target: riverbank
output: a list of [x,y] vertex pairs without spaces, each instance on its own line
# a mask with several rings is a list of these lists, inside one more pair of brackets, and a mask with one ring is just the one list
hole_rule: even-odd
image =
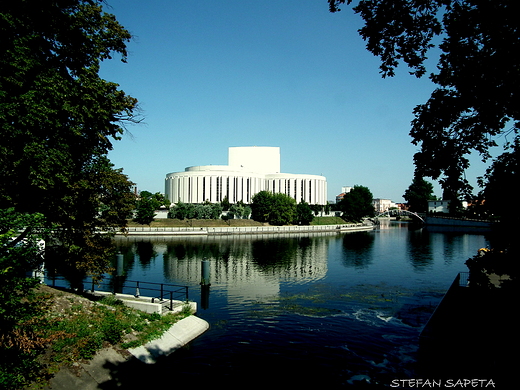
[[427,226],[444,226],[448,227],[469,228],[487,229],[488,230],[492,228],[493,224],[490,220],[480,220],[464,218],[458,218],[446,216],[425,216],[425,222]]
[[146,363],[154,363],[159,356],[166,355],[188,343],[208,329],[210,324],[193,315],[194,311],[192,307],[172,314],[158,315],[132,309],[124,305],[117,299],[110,296],[102,297],[89,294],[78,294],[70,291],[42,285],[38,292],[46,302],[44,316],[35,328],[39,337],[45,337],[48,341],[44,350],[35,357],[40,373],[32,372],[33,382],[26,389],[97,389],[113,383],[122,364],[136,365]]
[[[374,230],[374,225],[370,223],[345,223],[343,220],[339,219],[342,223],[335,223],[331,224],[330,222],[338,222],[338,219],[331,219],[327,218],[326,221],[330,224],[322,224],[318,223],[309,225],[297,225],[273,226],[251,220],[231,220],[227,221],[219,220],[166,220],[154,221],[148,226],[141,225],[134,223],[129,223],[125,235],[221,235],[244,234],[312,233],[329,232],[364,231]],[[319,222],[326,222],[322,220]]]
[[139,347],[126,350],[115,346],[109,346],[97,351],[91,360],[75,362],[72,366],[66,366],[60,369],[48,383],[44,390],[67,390],[71,389],[84,390],[93,390],[111,388],[119,388],[120,381],[119,376],[125,370],[135,371],[143,369],[142,364],[153,364],[162,356],[166,356],[187,344],[209,328],[209,323],[195,316],[191,315],[177,322],[159,338]]

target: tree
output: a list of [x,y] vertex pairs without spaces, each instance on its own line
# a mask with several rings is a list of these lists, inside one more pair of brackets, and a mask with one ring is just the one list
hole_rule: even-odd
[[314,205],[309,205],[309,206],[314,213],[315,216],[317,216],[324,211],[324,206],[322,205],[316,204],[312,204]]
[[501,241],[496,245],[501,249],[505,249],[509,244],[514,242],[514,236],[518,230],[512,228],[515,226],[516,218],[515,207],[508,201],[508,197],[515,184],[520,182],[520,140],[516,139],[509,152],[505,153],[498,157],[488,169],[484,177],[480,178],[481,184],[484,188],[480,195],[484,202],[483,206],[489,215],[499,218],[503,222],[499,236]]
[[176,218],[181,220],[184,219],[188,218],[190,211],[191,204],[187,204],[183,202],[180,201],[177,203],[172,207],[170,209],[168,213],[168,217],[174,219]]
[[407,201],[411,211],[418,212],[427,212],[428,208],[428,200],[435,200],[436,198],[433,194],[433,185],[429,182],[420,177],[415,176],[411,184],[408,189],[404,192],[403,198]]
[[241,203],[235,203],[237,204],[233,204],[230,206],[228,215],[230,219],[237,218],[241,219],[244,212],[244,205]]
[[367,187],[356,185],[351,191],[345,194],[339,205],[340,209],[343,213],[343,218],[348,221],[355,222],[361,222],[366,217],[370,217],[374,216],[373,195]]
[[261,222],[268,222],[273,202],[272,193],[264,190],[259,192],[252,197],[251,207],[252,211],[251,218],[256,221]]
[[[30,308],[23,300],[37,281],[28,279],[24,276],[32,270],[41,266],[43,251],[38,244],[44,238],[40,229],[43,222],[43,214],[25,214],[16,212],[13,208],[0,210],[0,330],[0,344],[5,335],[5,331],[12,328],[17,321],[25,316]],[[25,231],[23,235],[17,234],[21,230]]]
[[140,197],[136,204],[136,213],[134,221],[141,224],[149,224],[153,221],[155,216],[156,216],[155,211],[163,207],[170,208],[170,201],[162,194],[158,192],[154,193],[145,190],[140,192]]
[[[296,221],[298,224],[305,225],[309,225],[312,221],[314,217],[313,212],[313,210],[309,204],[302,199],[297,205],[296,208],[296,215],[297,213]],[[318,212],[314,211],[315,215]]]
[[157,210],[163,207],[165,208],[169,208],[171,204],[169,200],[165,195],[158,192],[154,193],[144,190],[146,191],[141,191],[140,196],[142,198],[147,198],[151,200],[154,204],[155,209]]
[[502,218],[505,218],[512,215],[512,210],[511,203],[507,201],[507,197],[511,192],[512,185],[515,183],[520,183],[520,140],[517,139],[510,152],[502,155],[494,161],[494,162],[488,169],[485,175],[481,180],[482,186],[485,187],[482,193],[482,198],[485,199],[485,207],[490,213]]
[[296,201],[291,197],[285,194],[281,193],[276,193],[272,195],[272,203],[271,210],[269,213],[269,217],[268,222],[272,225],[279,225],[279,226],[291,224],[297,219],[296,208]]
[[[471,194],[472,188],[464,176],[464,172],[470,165],[468,157],[471,153],[477,153],[486,162],[490,157],[490,148],[496,146],[496,137],[513,134],[518,139],[520,126],[520,107],[517,102],[520,83],[518,52],[520,48],[520,32],[517,19],[517,2],[513,0],[428,0],[424,1],[402,0],[360,0],[353,9],[364,19],[365,23],[359,33],[367,43],[366,48],[381,59],[381,72],[384,77],[393,76],[395,69],[401,61],[410,67],[413,75],[420,77],[426,74],[425,61],[437,37],[441,37],[438,72],[430,75],[430,79],[437,85],[427,102],[416,107],[410,133],[413,144],[421,146],[414,158],[417,176],[438,180],[443,189],[445,198],[453,201],[462,196]],[[338,12],[340,4],[351,4],[352,0],[329,0],[330,12]]]
[[329,202],[327,201],[324,207],[324,210],[326,214],[329,214],[331,210],[331,206]]
[[46,266],[49,270],[53,269],[69,278],[74,287],[81,287],[81,281],[88,273],[97,279],[110,268],[110,260],[115,253],[112,245],[112,236],[115,231],[124,228],[127,220],[135,206],[135,197],[132,191],[134,184],[123,174],[121,169],[115,169],[106,156],[99,156],[91,161],[75,179],[74,187],[68,189],[61,201],[56,204],[52,218],[46,215],[46,220],[51,219],[51,226],[59,228],[52,230],[46,239],[50,241],[58,240],[60,245],[48,250],[54,254],[46,259]]
[[227,194],[221,202],[221,205],[223,209],[223,211],[228,211],[230,207],[230,203]]
[[250,205],[252,219],[259,222],[267,222],[273,225],[285,225],[293,223],[297,220],[296,207],[296,201],[291,197],[281,193],[276,193],[274,194],[268,191],[261,191],[253,196],[251,206]]
[[[25,378],[37,370],[33,361],[33,351],[45,345],[46,341],[35,334],[30,323],[32,318],[40,310],[39,305],[33,302],[34,295],[34,288],[39,280],[32,278],[27,278],[26,274],[41,265],[43,248],[39,245],[43,237],[41,227],[44,222],[42,214],[28,214],[15,212],[14,208],[0,210],[0,388],[21,388]],[[19,235],[19,231],[24,231],[24,235]]]
[[136,204],[136,211],[135,215],[133,219],[135,223],[136,222],[140,224],[144,224],[149,225],[153,222],[156,215],[155,211],[156,209],[156,203],[153,199],[146,197],[141,197]]
[[126,122],[138,122],[134,113],[138,101],[118,89],[118,85],[102,79],[98,74],[101,62],[111,58],[114,53],[121,55],[122,60],[126,61],[126,44],[132,36],[116,20],[114,16],[103,12],[101,0],[24,0],[20,2],[2,2],[0,6],[0,141],[0,183],[0,210],[13,208],[16,213],[43,214],[46,226],[52,227],[57,241],[62,243],[56,266],[75,268],[78,272],[100,275],[108,269],[107,236],[100,233],[99,223],[113,232],[118,227],[124,227],[128,211],[127,202],[131,200],[126,176],[109,164],[106,155],[112,147],[112,141],[120,139]]
[[243,219],[249,219],[251,215],[252,211],[251,207],[249,205],[245,205],[244,208],[242,216]]

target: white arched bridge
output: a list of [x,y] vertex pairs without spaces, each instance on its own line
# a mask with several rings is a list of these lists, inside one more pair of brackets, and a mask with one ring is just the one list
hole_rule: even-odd
[[384,212],[376,214],[375,218],[386,216],[411,216],[414,218],[418,219],[421,223],[425,224],[426,223],[424,219],[418,214],[407,210],[403,210],[397,209],[395,210],[388,210]]

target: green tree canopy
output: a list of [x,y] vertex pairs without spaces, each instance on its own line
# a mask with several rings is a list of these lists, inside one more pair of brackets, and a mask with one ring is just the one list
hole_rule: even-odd
[[394,75],[395,68],[402,62],[409,66],[413,75],[420,77],[426,73],[425,61],[437,42],[440,55],[436,73],[432,73],[429,77],[437,86],[426,103],[418,105],[415,109],[410,133],[413,143],[421,147],[414,157],[418,177],[430,177],[441,184],[446,199],[454,200],[464,194],[469,195],[473,189],[463,175],[470,164],[469,159],[470,154],[478,154],[485,161],[490,158],[490,148],[497,145],[496,138],[505,135],[517,137],[520,126],[520,108],[518,94],[520,87],[519,58],[517,54],[520,50],[520,30],[518,22],[518,4],[516,0],[428,0],[424,1],[406,0],[329,0],[330,12],[336,12],[342,4],[355,4],[354,11],[363,17],[365,24],[360,31],[368,50],[381,59],[381,72],[384,77]]
[[230,207],[230,203],[227,194],[221,202],[221,205],[223,209],[223,211],[228,211]]
[[482,192],[482,198],[485,199],[485,207],[493,215],[503,218],[513,215],[512,210],[511,203],[506,200],[516,184],[520,183],[520,140],[517,139],[509,153],[505,153],[495,160],[493,164],[488,169],[485,176],[481,178],[482,184],[485,188]]
[[286,225],[294,223],[297,219],[296,205],[296,201],[291,197],[285,194],[281,193],[276,193],[271,196],[273,200],[272,204],[268,222],[273,225]]
[[361,222],[366,217],[370,217],[374,216],[373,195],[367,187],[357,185],[352,188],[350,192],[346,193],[339,205],[340,210],[343,212],[343,218],[348,221],[355,222]]
[[272,193],[264,190],[259,192],[252,197],[251,207],[252,211],[251,218],[256,221],[261,222],[268,222],[273,202]]
[[193,218],[194,216],[194,206],[193,204],[185,203],[180,201],[174,205],[170,210],[168,214],[169,218],[182,220],[188,218]]
[[483,206],[488,215],[499,218],[502,223],[500,227],[499,241],[495,245],[501,249],[508,249],[512,252],[516,252],[516,260],[520,251],[518,244],[514,249],[515,237],[517,233],[516,224],[516,209],[508,200],[511,190],[517,188],[517,183],[520,183],[520,140],[516,139],[509,152],[505,153],[498,157],[488,169],[485,175],[481,180],[484,189],[479,196],[484,200]]
[[428,208],[428,200],[432,200],[436,199],[433,193],[433,184],[427,181],[422,178],[415,176],[412,182],[409,187],[405,192],[403,198],[407,201],[411,211],[418,212],[427,212]]
[[316,214],[318,213],[315,211],[313,212],[313,208],[306,202],[302,199],[297,205],[296,208],[296,223],[304,225],[308,225],[313,221],[314,215],[312,214]]
[[156,204],[154,200],[150,198],[145,197],[141,197],[136,203],[136,207],[135,214],[133,221],[144,225],[144,224],[149,225],[153,222],[156,215],[155,210],[156,212]]
[[102,249],[107,237],[100,234],[100,227],[111,229],[124,225],[132,199],[129,195],[131,184],[121,171],[115,169],[106,156],[114,140],[119,140],[124,131],[124,123],[138,121],[134,113],[138,101],[119,90],[117,84],[102,79],[99,75],[100,63],[116,54],[126,61],[126,44],[132,36],[116,20],[114,16],[104,12],[100,0],[22,0],[15,2],[1,2],[0,9],[0,162],[2,166],[0,172],[0,209],[14,208],[17,213],[43,213],[47,225],[58,228],[59,240],[63,245],[60,259],[71,267],[85,272],[98,274],[107,270],[106,248]]
[[253,196],[251,206],[251,218],[256,221],[263,222],[267,222],[273,225],[284,225],[291,224],[297,221],[296,201],[291,197],[281,193],[276,193],[274,194],[268,191],[261,191]]
[[[22,388],[25,379],[37,370],[31,359],[31,352],[42,346],[42,338],[35,335],[30,325],[31,319],[41,309],[31,301],[34,296],[34,288],[39,281],[34,278],[27,278],[26,273],[36,268],[41,264],[43,247],[41,245],[43,236],[41,227],[44,222],[41,214],[31,214],[15,212],[14,208],[0,209],[0,389]],[[17,235],[22,230],[23,234]]]
[[136,213],[134,219],[135,222],[142,224],[149,224],[153,221],[155,216],[156,216],[155,211],[161,208],[169,208],[171,203],[164,195],[158,192],[154,193],[145,190],[140,192],[139,197],[136,203]]

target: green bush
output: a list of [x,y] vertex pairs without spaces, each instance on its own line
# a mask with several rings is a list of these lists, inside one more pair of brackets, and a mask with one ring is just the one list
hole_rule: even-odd
[[108,313],[105,320],[103,321],[101,331],[103,335],[103,339],[111,344],[116,344],[121,341],[124,334],[124,324],[112,313]]

